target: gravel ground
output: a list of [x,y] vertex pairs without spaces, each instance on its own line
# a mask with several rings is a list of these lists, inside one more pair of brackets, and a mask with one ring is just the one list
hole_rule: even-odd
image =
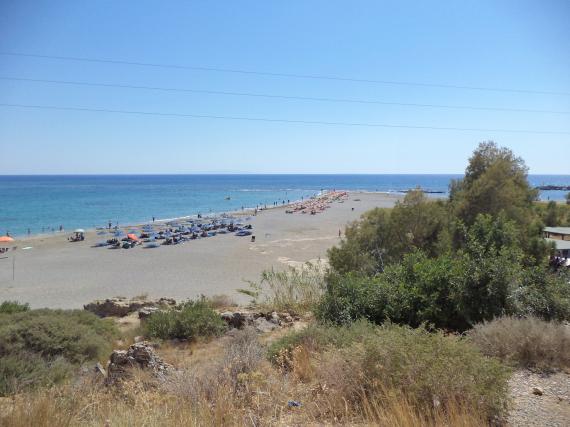
[[[513,397],[513,408],[509,416],[508,421],[511,426],[570,427],[570,374],[561,372],[549,375],[534,373],[527,370],[522,370],[515,373],[510,381],[511,393]],[[542,396],[534,392],[542,392]]]

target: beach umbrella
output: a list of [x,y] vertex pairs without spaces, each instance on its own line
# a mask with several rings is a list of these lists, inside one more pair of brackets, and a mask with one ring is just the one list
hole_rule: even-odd
[[12,237],[8,236],[0,236],[0,241],[1,243],[14,242],[14,239]]
[[127,238],[131,239],[129,240],[137,241],[139,240],[137,236],[135,234],[129,233],[128,235],[127,233]]

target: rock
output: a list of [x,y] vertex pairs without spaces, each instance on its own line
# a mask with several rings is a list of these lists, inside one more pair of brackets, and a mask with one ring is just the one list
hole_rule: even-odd
[[176,306],[177,303],[175,299],[171,298],[167,298],[161,297],[156,302],[157,305],[160,306],[169,306],[171,307]]
[[113,383],[129,377],[129,368],[137,367],[144,370],[149,370],[157,377],[162,378],[164,375],[173,370],[172,366],[164,362],[154,351],[151,345],[145,342],[139,342],[130,346],[128,350],[115,350],[111,355],[108,367],[108,374],[107,378],[109,383]]
[[267,319],[268,321],[273,323],[277,325],[280,325],[281,321],[279,315],[275,312],[271,312],[273,313],[270,313]]
[[258,317],[260,318],[255,319],[253,323],[256,330],[257,331],[261,333],[264,333],[272,331],[278,327],[279,326],[274,323],[269,321],[263,317]]
[[292,323],[294,322],[294,318],[288,313],[280,313],[279,315],[282,323]]
[[542,396],[544,392],[542,388],[538,387],[533,387],[532,389],[532,393],[535,395]]
[[145,307],[138,310],[138,316],[141,321],[148,319],[152,314],[160,310],[158,307],[150,306],[149,307]]
[[123,317],[131,313],[136,311],[145,306],[150,306],[154,304],[152,301],[132,300],[128,300],[122,297],[117,297],[104,300],[98,300],[88,304],[84,305],[84,309],[102,317],[112,316]]
[[254,321],[254,314],[247,312],[231,312],[227,311],[229,312],[224,312],[220,315],[223,320],[230,326],[234,328],[240,329],[248,325],[252,325]]
[[94,369],[95,373],[99,376],[101,376],[105,378],[107,377],[107,373],[103,366],[99,362],[95,365]]
[[157,300],[128,299],[124,297],[116,297],[103,300],[97,300],[85,305],[84,304],[84,309],[93,313],[101,317],[115,316],[116,317],[124,317],[143,308],[148,308],[152,307],[157,309],[161,308],[172,307],[176,305],[176,300],[169,298],[161,298]]

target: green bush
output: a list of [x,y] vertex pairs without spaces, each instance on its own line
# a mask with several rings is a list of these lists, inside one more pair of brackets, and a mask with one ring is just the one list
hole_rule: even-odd
[[461,331],[467,330],[477,323],[503,315],[533,315],[548,320],[552,319],[561,320],[570,319],[570,280],[565,272],[551,273],[542,266],[524,266],[522,261],[524,256],[519,247],[514,223],[501,215],[496,218],[486,215],[479,215],[471,227],[458,226],[463,234],[463,247],[454,254],[445,254],[432,258],[422,251],[415,251],[405,255],[400,262],[386,266],[383,272],[372,276],[353,273],[341,275],[332,273],[327,276],[327,290],[315,311],[319,319],[339,324],[345,324],[361,318],[380,324],[387,320],[416,327],[423,323],[450,330]]
[[339,325],[312,323],[306,328],[302,330],[288,333],[272,343],[268,349],[268,355],[270,360],[274,363],[280,363],[283,356],[287,357],[295,347],[302,346],[310,351],[319,352],[330,346],[337,348],[349,347],[355,343],[360,342],[368,336],[373,335],[376,330],[377,326],[364,320],[360,320],[348,325]]
[[303,347],[313,355],[318,354],[313,360],[319,380],[331,388],[339,388],[354,400],[364,396],[379,397],[387,390],[398,390],[414,404],[424,408],[461,402],[467,407],[474,407],[489,418],[504,415],[508,401],[508,378],[511,371],[495,359],[486,357],[472,344],[464,338],[439,332],[429,332],[423,327],[415,329],[389,324],[377,327],[365,322],[358,322],[344,327],[320,325],[311,327],[304,331],[287,335],[270,346],[270,356],[273,361],[280,362],[294,356],[296,348]]
[[15,354],[0,357],[0,396],[4,396],[13,394],[33,388],[43,386],[48,386],[59,383],[70,376],[76,367],[63,358],[45,359],[35,353],[23,352]]
[[563,271],[554,274],[545,272],[543,268],[537,267],[524,269],[519,276],[519,279],[511,291],[507,299],[507,314],[523,317],[532,316],[540,318],[544,320],[556,320],[561,321],[570,319],[570,274]]
[[29,309],[29,304],[25,303],[26,304],[22,304],[16,301],[5,301],[0,304],[0,314],[12,314],[20,312],[28,311]]
[[109,321],[103,320],[88,312],[77,310],[55,310],[43,309],[16,312],[12,314],[0,313],[0,394],[6,394],[41,385],[56,382],[68,376],[74,368],[87,361],[101,359],[111,351],[111,343],[117,334],[115,326]]
[[148,336],[162,339],[179,339],[194,340],[199,337],[209,337],[221,335],[226,330],[226,324],[221,318],[219,314],[212,309],[209,303],[204,297],[196,301],[188,301],[173,310],[155,312],[146,320],[144,325],[145,331]]
[[517,366],[535,368],[543,370],[564,369],[570,368],[570,327],[558,322],[548,322],[532,317],[525,318],[504,317],[476,325],[468,334],[470,339],[484,354],[499,358],[509,364]]
[[345,233],[346,238],[342,240],[339,246],[331,248],[328,252],[329,262],[334,271],[342,274],[352,272],[371,274],[382,272],[386,265],[399,261],[404,255],[420,248],[431,256],[435,256],[445,251],[450,243],[448,234],[449,216],[444,202],[429,200],[420,189],[407,193],[403,201],[397,203],[393,209],[383,209],[377,208],[364,213],[360,221],[355,222],[346,228]]

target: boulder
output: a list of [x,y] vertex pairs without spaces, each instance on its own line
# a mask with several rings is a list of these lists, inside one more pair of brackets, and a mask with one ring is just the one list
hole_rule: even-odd
[[281,323],[280,317],[276,312],[272,312],[267,316],[267,320],[277,325],[280,325]]
[[254,323],[254,328],[255,328],[257,332],[263,333],[270,332],[279,327],[278,325],[274,323],[269,321],[265,318],[264,317],[260,317],[256,319],[255,319],[253,323]]
[[233,312],[227,311],[229,312],[224,312],[220,314],[221,318],[231,327],[239,329],[249,325],[252,325],[255,317],[253,313],[247,312]]
[[539,387],[533,387],[532,390],[533,395],[542,396],[544,393],[543,389]]
[[146,342],[139,342],[130,346],[128,350],[115,350],[111,355],[107,370],[108,372],[107,378],[109,383],[114,383],[123,379],[128,378],[130,369],[134,367],[151,371],[157,377],[162,378],[171,371],[174,370],[172,366],[164,362],[154,351],[151,345]]
[[285,323],[288,324],[293,323],[295,319],[288,313],[279,313],[279,316],[281,320],[281,323]]
[[176,300],[169,298],[161,298],[157,300],[135,299],[128,299],[124,297],[115,297],[103,300],[97,300],[85,305],[84,304],[84,309],[93,313],[101,317],[106,317],[110,316],[119,317],[123,317],[135,312],[143,308],[155,307],[156,308],[176,306]]

